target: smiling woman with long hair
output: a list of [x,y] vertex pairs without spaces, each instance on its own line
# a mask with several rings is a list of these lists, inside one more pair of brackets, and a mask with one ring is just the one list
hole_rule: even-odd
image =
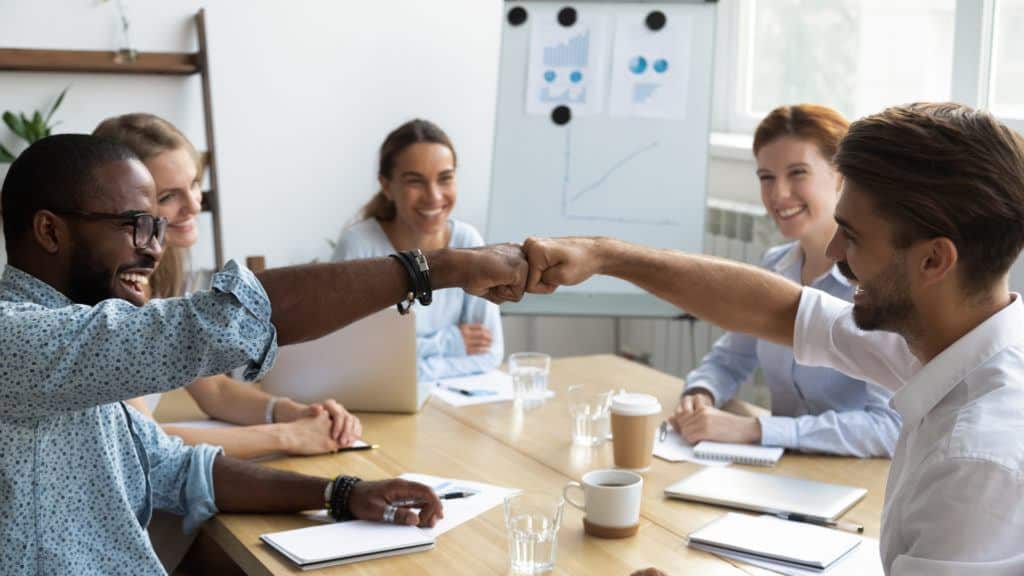
[[[441,128],[429,121],[417,119],[402,124],[386,137],[379,151],[378,181],[380,188],[361,211],[361,220],[342,232],[334,254],[335,260],[377,257],[416,248],[426,251],[444,248],[463,248],[484,245],[481,236],[472,226],[450,217],[457,198],[455,147]],[[498,366],[503,358],[503,335],[498,306],[457,289],[435,290],[432,304],[426,308],[415,304],[418,364],[418,378],[422,382],[483,372]]]

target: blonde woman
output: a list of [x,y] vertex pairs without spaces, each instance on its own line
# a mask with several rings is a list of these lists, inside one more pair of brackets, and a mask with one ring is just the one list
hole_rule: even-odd
[[[331,398],[311,405],[271,396],[245,383],[223,375],[196,380],[186,388],[201,409],[214,419],[239,425],[231,428],[194,428],[169,424],[162,426],[166,432],[180,437],[188,444],[208,443],[222,446],[227,454],[241,458],[255,458],[275,453],[296,454],[315,454],[331,452],[351,444],[361,436],[360,420]],[[163,258],[151,281],[149,288],[151,296],[158,298],[180,296],[194,287],[196,275],[189,272],[189,248],[198,241],[198,216],[201,204],[201,161],[193,145],[170,122],[149,114],[129,114],[104,120],[94,131],[94,135],[117,141],[132,149],[142,160],[151,173],[156,184],[159,215],[168,220]],[[156,395],[129,401],[135,408],[151,417],[160,397]]]

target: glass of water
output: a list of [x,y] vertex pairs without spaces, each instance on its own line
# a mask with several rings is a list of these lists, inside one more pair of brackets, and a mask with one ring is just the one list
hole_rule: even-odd
[[596,392],[582,385],[569,386],[568,393],[569,410],[572,420],[572,439],[574,444],[584,446],[595,446],[607,440],[610,435],[610,408],[614,391]]
[[543,401],[547,395],[551,357],[547,354],[531,352],[523,352],[510,355],[508,361],[509,371],[513,379],[514,398],[516,402],[534,402]]
[[559,529],[564,509],[564,500],[562,496],[535,492],[523,492],[505,497],[504,510],[508,534],[510,565],[512,573],[517,575],[538,574],[553,570],[556,562],[557,546],[557,533]]

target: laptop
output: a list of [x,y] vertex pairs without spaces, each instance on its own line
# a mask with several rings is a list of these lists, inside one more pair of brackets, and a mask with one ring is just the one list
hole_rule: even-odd
[[826,483],[779,475],[754,472],[731,467],[707,467],[665,488],[665,494],[670,497],[772,514],[795,513],[821,520],[835,520],[851,508],[866,495],[867,490],[855,487]]
[[419,410],[429,395],[429,386],[418,387],[415,322],[414,312],[402,316],[393,307],[369,316],[316,340],[280,347],[274,367],[262,382],[262,389],[272,395],[288,397],[306,403],[318,402],[332,397],[351,411],[414,413]]

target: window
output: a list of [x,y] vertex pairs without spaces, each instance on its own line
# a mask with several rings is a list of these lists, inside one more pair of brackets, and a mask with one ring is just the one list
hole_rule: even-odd
[[989,107],[999,116],[1024,122],[1024,35],[1020,34],[1024,26],[1024,0],[997,0],[994,19]]
[[973,106],[987,106],[1019,129],[1024,127],[1024,33],[1024,0],[722,0],[719,5],[719,44],[715,131],[750,134],[764,115],[776,106],[809,101],[833,107],[852,119],[895,105],[916,101],[958,100]]

